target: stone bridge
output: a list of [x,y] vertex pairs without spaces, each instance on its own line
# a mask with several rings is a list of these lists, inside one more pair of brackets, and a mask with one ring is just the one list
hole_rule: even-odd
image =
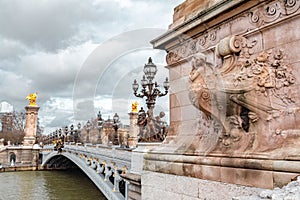
[[78,144],[76,145],[67,145],[63,148],[62,152],[54,151],[54,146],[44,146],[42,152],[43,158],[42,167],[45,169],[54,169],[75,168],[79,168],[83,171],[105,196],[109,199],[117,200],[122,199],[128,199],[127,189],[128,185],[127,181],[123,180],[120,174],[126,174],[130,170],[131,166],[131,155],[132,153],[130,149],[126,149],[115,147],[110,147],[99,145],[89,145],[87,144],[83,146]]

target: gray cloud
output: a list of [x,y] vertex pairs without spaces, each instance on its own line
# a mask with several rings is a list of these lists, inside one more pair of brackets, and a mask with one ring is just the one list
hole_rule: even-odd
[[[161,1],[157,0],[71,0],[47,0],[43,1],[33,0],[24,1],[20,0],[0,1],[0,94],[1,100],[5,100],[11,104],[18,110],[23,109],[26,104],[25,96],[29,93],[38,91],[38,103],[41,107],[40,116],[43,125],[52,127],[64,118],[68,118],[66,122],[73,120],[72,115],[73,110],[64,110],[61,101],[67,102],[67,107],[73,107],[72,99],[79,97],[80,103],[79,108],[87,110],[91,109],[87,105],[89,101],[94,101],[94,97],[102,95],[116,99],[123,99],[121,107],[110,108],[118,110],[125,107],[125,103],[131,98],[131,82],[136,77],[139,81],[142,67],[147,61],[149,55],[154,56],[154,61],[159,63],[164,62],[164,54],[157,54],[150,51],[135,56],[125,51],[125,55],[119,55],[111,60],[105,60],[116,53],[114,49],[125,50],[133,46],[132,43],[139,41],[139,37],[149,41],[157,36],[146,32],[133,37],[137,39],[133,41],[125,37],[120,40],[111,41],[107,47],[103,49],[106,57],[97,58],[84,62],[95,48],[112,38],[127,31],[152,27],[161,29],[166,29],[171,22],[173,8],[184,0]],[[83,65],[94,63],[91,68],[82,70]],[[144,49],[150,49],[152,45],[148,43]],[[79,87],[77,93],[72,94],[75,87]],[[88,93],[93,95],[88,99],[84,99]],[[96,74],[104,68],[104,73]],[[86,113],[83,117],[94,115]],[[137,53],[142,49],[135,49]],[[102,64],[109,63],[108,67]],[[90,78],[95,75],[95,79]],[[62,108],[62,112],[57,111]],[[119,114],[124,117],[127,115]]]
[[18,41],[28,46],[28,47],[50,51],[65,48],[71,45],[77,44],[87,39],[85,36],[84,31],[85,26],[92,25],[96,23],[100,23],[106,21],[113,21],[114,15],[106,15],[105,6],[93,6],[91,0],[86,1],[76,0],[63,0],[65,1],[55,0],[42,1],[32,0],[26,1],[16,0],[6,1],[4,0],[0,2],[1,11],[0,14],[0,32],[3,37]]

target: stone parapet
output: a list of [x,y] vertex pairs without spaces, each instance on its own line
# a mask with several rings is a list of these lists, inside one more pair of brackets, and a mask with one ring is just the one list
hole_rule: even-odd
[[258,194],[263,190],[258,188],[257,188],[218,182],[199,179],[183,176],[179,176],[170,174],[145,171],[142,177],[142,199],[152,199],[159,200],[168,199],[197,200],[201,199],[214,200],[231,200],[233,197],[245,195],[253,195]]

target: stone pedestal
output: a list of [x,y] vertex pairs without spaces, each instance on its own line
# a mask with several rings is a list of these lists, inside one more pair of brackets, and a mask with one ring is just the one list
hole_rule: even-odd
[[25,132],[25,136],[23,141],[23,145],[26,146],[33,146],[36,140],[37,124],[38,111],[40,107],[36,106],[27,106],[25,107],[26,113],[26,121]]
[[128,112],[130,119],[130,129],[129,133],[128,144],[130,148],[134,148],[136,147],[138,142],[138,138],[139,128],[137,124],[138,118],[138,113],[130,112],[129,114]]

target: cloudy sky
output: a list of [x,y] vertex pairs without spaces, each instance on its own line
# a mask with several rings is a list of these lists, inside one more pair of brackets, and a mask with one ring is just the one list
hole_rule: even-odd
[[[150,55],[158,68],[157,80],[161,84],[169,72],[162,66],[165,66],[165,53],[159,50],[152,50],[149,41],[164,32],[172,21],[173,8],[184,0],[61,0],[60,0],[0,0],[0,101],[6,101],[14,106],[14,110],[23,110],[28,103],[25,98],[29,93],[38,92],[37,104],[41,107],[39,115],[41,125],[45,127],[46,132],[67,124],[83,121],[95,116],[100,108],[105,119],[117,111],[123,122],[128,123],[128,113],[132,101],[137,100],[142,104],[143,100],[135,98],[132,94],[131,85],[134,79],[141,79],[143,67]],[[157,110],[165,110],[168,105],[168,100],[166,96],[157,102]]]

